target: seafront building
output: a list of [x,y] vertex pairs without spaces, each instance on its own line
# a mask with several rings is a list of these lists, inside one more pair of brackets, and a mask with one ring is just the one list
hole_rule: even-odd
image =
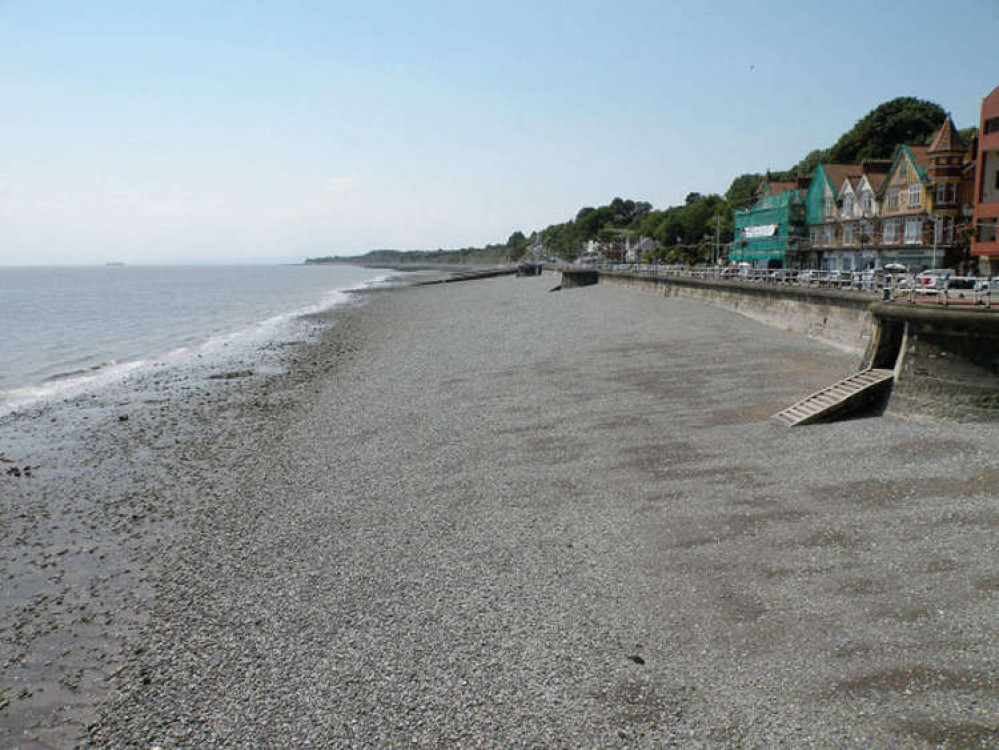
[[[734,210],[734,237],[728,248],[728,261],[761,269],[808,268],[852,272],[899,264],[913,270],[934,267],[953,267],[962,273],[999,274],[999,86],[983,99],[978,135],[966,143],[949,113],[928,145],[900,144],[890,159],[867,159],[858,164],[820,164],[811,175],[791,181],[774,180],[769,172],[759,185],[751,205]],[[649,238],[640,238],[636,244],[588,242],[589,257],[639,262],[660,249]]]
[[[820,164],[813,174],[805,197],[808,232],[808,245],[803,249],[800,265],[813,268],[830,267],[853,269],[854,257],[843,250],[853,245],[853,222],[843,223],[847,217],[852,218],[857,209],[857,193],[852,184],[863,175],[862,166],[858,164]],[[834,254],[838,256],[835,263],[830,262]]]
[[734,211],[735,238],[729,252],[729,262],[747,262],[758,268],[777,268],[788,267],[790,258],[799,252],[805,239],[806,214],[803,187],[807,188],[807,181],[783,182],[772,181],[769,173],[757,190],[755,203],[747,209]]
[[[900,145],[891,159],[868,159],[859,164],[820,164],[810,177],[793,183],[764,180],[753,207],[735,213],[735,235],[730,254],[730,261],[751,263],[758,268],[815,268],[848,272],[881,267],[891,262],[911,268],[971,266],[966,231],[962,230],[972,213],[973,149],[963,142],[949,114],[928,146]],[[999,246],[995,242],[995,219],[999,214],[999,182],[994,188],[984,187],[984,194],[996,202],[990,234],[995,256],[999,256]],[[994,173],[999,170],[999,98],[997,94],[994,130],[997,140],[990,162]]]
[[938,243],[927,243],[927,227],[931,224],[929,212],[933,185],[929,173],[928,147],[902,145],[897,149],[887,176],[878,195],[881,204],[880,243],[882,259],[888,262],[899,263],[911,268],[926,267],[939,267],[943,260]]
[[809,230],[809,251],[804,259],[809,266],[831,270],[853,271],[881,267],[889,263],[900,264],[910,268],[967,265],[968,258],[962,256],[960,226],[970,211],[970,189],[965,186],[971,161],[968,147],[961,139],[952,119],[948,114],[929,146],[900,145],[891,160],[867,160],[860,164],[824,164],[816,169],[806,200]]
[[972,257],[978,260],[980,273],[991,276],[999,274],[999,237],[996,232],[999,219],[999,86],[982,100],[973,194],[973,227],[970,251]]

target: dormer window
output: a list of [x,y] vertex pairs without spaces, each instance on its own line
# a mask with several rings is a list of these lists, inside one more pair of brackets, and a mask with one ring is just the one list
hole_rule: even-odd
[[873,194],[869,191],[863,191],[861,198],[861,203],[862,209],[865,214],[873,212]]
[[843,211],[845,215],[851,215],[854,213],[855,205],[855,197],[851,194],[847,194],[844,199]]
[[825,197],[825,203],[824,208],[825,212],[824,214],[826,218],[830,218],[834,217],[835,213],[835,204],[834,199],[830,196]]
[[922,188],[919,183],[910,184],[908,191],[908,205],[911,207],[915,207],[920,205],[922,198]]

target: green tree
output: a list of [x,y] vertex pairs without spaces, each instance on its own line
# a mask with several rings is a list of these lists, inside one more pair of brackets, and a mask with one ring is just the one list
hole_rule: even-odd
[[738,176],[733,180],[725,194],[725,198],[728,203],[736,207],[745,207],[751,204],[754,200],[756,191],[763,179],[763,175],[758,173],[747,173]]
[[820,164],[829,162],[829,150],[825,149],[815,149],[807,155],[796,165],[789,171],[789,176],[796,178],[811,175]]
[[858,121],[851,130],[844,134],[828,152],[828,161],[835,163],[855,163],[868,158],[889,158],[898,144],[925,144],[938,130],[947,113],[937,104],[911,97],[901,97],[881,104]]
[[973,138],[978,136],[978,126],[973,126],[958,130],[958,133],[964,143],[969,144]]

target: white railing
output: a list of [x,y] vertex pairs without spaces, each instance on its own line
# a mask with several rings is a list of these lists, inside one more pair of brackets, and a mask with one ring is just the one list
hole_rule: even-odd
[[856,272],[809,269],[788,269],[764,270],[733,267],[614,263],[599,262],[581,265],[559,264],[560,269],[589,269],[661,278],[686,278],[730,282],[734,284],[752,284],[836,289],[876,295],[886,301],[904,300],[914,304],[921,298],[934,295],[936,304],[947,306],[957,299],[968,300],[975,305],[982,305],[991,310],[991,287],[999,283],[999,276],[995,279],[972,277],[937,278],[927,283],[915,273]]

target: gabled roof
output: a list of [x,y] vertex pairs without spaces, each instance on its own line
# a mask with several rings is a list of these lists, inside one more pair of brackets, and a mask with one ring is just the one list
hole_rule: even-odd
[[875,193],[879,192],[887,176],[887,173],[876,172],[878,173],[866,173],[863,175],[867,180],[870,187]]
[[822,164],[821,166],[834,192],[841,186],[845,180],[851,177],[859,177],[862,173],[862,168],[860,164]]
[[891,167],[882,179],[878,192],[881,193],[889,183],[888,177],[896,171],[900,161],[906,160],[912,164],[920,181],[925,183],[929,181],[928,174],[929,161],[928,147],[919,146],[899,145],[896,150]]
[[792,181],[790,182],[771,182],[767,183],[768,188],[771,195],[778,195],[789,190],[793,190],[797,188],[797,181]]
[[878,192],[890,171],[893,164],[893,159],[866,159],[862,161],[863,174],[867,179],[868,183],[873,191]]
[[966,150],[966,145],[961,138],[953,121],[949,113],[945,119],[943,124],[937,133],[928,149],[928,153],[932,153],[954,151],[962,151]]
[[836,194],[837,198],[842,198],[848,191],[852,193],[856,194],[858,183],[859,185],[860,176],[847,176],[842,182]]

